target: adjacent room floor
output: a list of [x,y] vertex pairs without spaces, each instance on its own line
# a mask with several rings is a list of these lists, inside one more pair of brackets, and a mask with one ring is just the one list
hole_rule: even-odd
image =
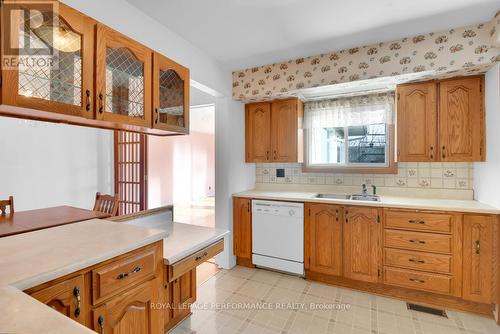
[[[215,226],[215,197],[207,197],[192,202],[190,206],[180,206],[176,205],[174,208],[174,221],[182,223],[197,225],[214,228]],[[220,271],[219,267],[215,263],[214,259],[210,259],[210,260],[202,264],[197,267],[197,284],[198,286],[202,284]]]
[[[347,334],[351,333],[382,334],[450,334],[454,333],[487,334],[500,333],[500,329],[492,319],[453,311],[447,311],[448,318],[407,310],[405,302],[314,282],[265,270],[236,267],[231,270],[223,270],[198,287],[198,302],[193,308],[193,315],[181,323],[172,332],[176,334],[195,333],[205,334],[262,333],[296,334],[303,333],[311,334],[332,333]],[[311,304],[324,306],[323,310],[314,310],[307,307]],[[270,305],[280,304],[282,309],[272,309]],[[254,305],[269,309],[257,310]],[[246,308],[239,303],[248,303]]]

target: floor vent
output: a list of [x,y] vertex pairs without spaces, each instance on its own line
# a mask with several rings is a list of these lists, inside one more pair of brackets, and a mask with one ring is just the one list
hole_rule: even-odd
[[407,308],[410,310],[412,310],[425,313],[439,316],[448,318],[447,317],[447,315],[445,311],[443,310],[433,308],[415,304],[409,303],[407,303]]

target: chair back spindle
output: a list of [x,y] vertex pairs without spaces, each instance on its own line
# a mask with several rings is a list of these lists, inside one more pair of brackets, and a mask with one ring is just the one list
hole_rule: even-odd
[[7,211],[7,207],[9,207],[9,213],[11,216],[14,212],[14,200],[13,196],[9,196],[9,199],[7,200],[0,200],[0,214],[1,216],[5,216]]
[[98,192],[96,194],[96,199],[94,207],[94,209],[92,210],[96,211],[109,214],[112,216],[116,216],[118,214],[119,202],[119,198],[118,194],[113,195],[115,196],[102,194]]

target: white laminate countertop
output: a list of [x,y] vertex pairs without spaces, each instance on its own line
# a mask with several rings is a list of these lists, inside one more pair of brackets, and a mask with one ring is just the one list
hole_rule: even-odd
[[165,264],[172,264],[222,239],[229,234],[228,230],[212,228],[202,226],[166,221],[162,219],[152,219],[148,221],[143,220],[137,221],[132,220],[127,222],[128,224],[163,230],[167,231],[168,235],[164,240],[164,258]]
[[167,234],[165,230],[146,228],[102,220],[96,219],[7,237],[0,238],[0,333],[93,333],[93,331],[62,315],[43,304],[23,293],[24,290],[96,264],[165,238]]
[[250,190],[238,193],[232,195],[235,197],[240,197],[267,200],[325,203],[359,206],[369,206],[395,208],[401,208],[427,210],[436,210],[471,213],[494,214],[500,214],[500,209],[474,200],[454,200],[423,198],[400,197],[390,196],[381,196],[381,202],[359,201],[338,199],[316,198],[317,193],[307,192],[288,192],[272,191]]

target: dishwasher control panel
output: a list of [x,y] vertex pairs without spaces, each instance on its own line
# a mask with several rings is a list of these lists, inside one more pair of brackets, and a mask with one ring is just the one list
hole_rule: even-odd
[[303,203],[287,202],[266,201],[258,200],[252,200],[252,213],[268,214],[271,215],[286,216],[302,218],[304,215]]

